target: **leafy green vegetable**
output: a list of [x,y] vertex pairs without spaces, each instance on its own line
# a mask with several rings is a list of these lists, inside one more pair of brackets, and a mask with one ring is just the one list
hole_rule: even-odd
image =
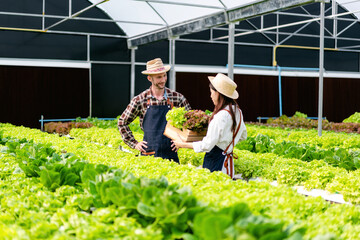
[[360,123],[360,112],[355,112],[355,113],[342,121],[345,123]]
[[207,129],[210,117],[206,113],[201,110],[191,110],[187,112],[184,115],[187,120],[186,121],[183,125],[183,128],[191,130],[197,132],[201,132]]
[[183,126],[183,125],[186,121],[185,114],[187,112],[184,107],[174,107],[169,111],[167,112],[166,116],[166,120],[173,126],[177,128],[182,130]]
[[306,118],[309,117],[305,114],[298,111],[297,110],[293,116],[295,118]]

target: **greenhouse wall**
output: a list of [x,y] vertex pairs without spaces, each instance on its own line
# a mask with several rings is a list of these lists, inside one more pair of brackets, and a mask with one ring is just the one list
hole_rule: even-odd
[[1,96],[0,122],[9,123],[35,128],[40,128],[39,120],[42,114],[46,119],[67,118],[71,118],[79,116],[89,116],[89,91],[83,89],[89,89],[89,69],[71,68],[39,67],[9,66],[0,66],[0,98]]
[[[237,101],[243,112],[245,121],[257,121],[257,117],[279,117],[279,113],[278,76],[272,76],[242,75],[236,74],[234,78],[238,86],[239,97]],[[324,78],[323,116],[330,121],[337,122],[341,122],[352,114],[360,109],[360,95],[357,93],[360,88],[360,79],[352,79]],[[310,117],[318,117],[318,78],[308,77],[282,77],[282,110],[284,115],[293,116],[297,110],[306,114]],[[192,108],[206,110],[213,110],[214,107],[210,98],[209,82],[207,76],[214,76],[217,74],[211,73],[177,73],[177,90],[184,94],[191,104]],[[192,90],[197,88],[197,92]]]

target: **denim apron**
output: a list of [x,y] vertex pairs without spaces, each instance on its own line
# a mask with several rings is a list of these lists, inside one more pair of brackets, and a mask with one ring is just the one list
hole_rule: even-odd
[[210,172],[217,171],[222,171],[223,164],[225,159],[225,155],[223,154],[223,150],[219,148],[219,147],[215,145],[211,151],[206,153],[204,157],[203,166],[203,168],[206,168],[210,170]]
[[[230,153],[226,153],[230,146],[233,145],[233,149],[235,145],[234,141],[241,125],[241,109],[240,111],[240,119],[239,124],[236,130],[233,134],[233,138],[231,142],[228,146],[224,151],[217,146],[215,145],[211,151],[207,153],[206,153],[204,157],[203,168],[206,168],[210,170],[210,172],[217,171],[221,171],[228,175],[233,179],[235,174],[234,169],[234,165],[233,158],[237,159],[238,157],[231,151]],[[227,109],[222,109],[229,112],[230,113]]]
[[[143,124],[144,136],[143,140],[147,142],[147,151],[152,153],[156,157],[160,157],[166,159],[170,159],[178,163],[179,163],[179,159],[177,153],[171,149],[171,140],[167,137],[163,135],[164,130],[167,123],[166,119],[166,115],[173,105],[167,97],[167,105],[150,105],[150,100],[148,100],[147,110],[143,120]],[[164,96],[166,98],[166,92]],[[144,155],[150,155],[149,153]]]

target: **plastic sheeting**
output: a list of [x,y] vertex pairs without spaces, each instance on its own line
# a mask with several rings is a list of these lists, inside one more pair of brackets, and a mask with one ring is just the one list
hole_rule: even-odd
[[360,0],[337,0],[337,3],[341,4],[341,6],[348,10],[350,12],[355,12],[354,15],[355,16],[359,19],[360,19],[360,12],[356,12],[359,11],[360,11]]
[[[117,21],[118,26],[125,32],[128,37],[132,37],[166,27],[190,20],[195,19],[222,12],[226,9],[230,9],[248,5],[254,3],[262,1],[260,0],[203,0],[199,1],[187,0],[155,0],[151,1],[137,0],[111,0],[102,4],[98,5],[98,7],[108,14],[113,20]],[[91,3],[95,4],[99,2],[99,0],[90,0]]]
[[[109,15],[126,34],[130,38],[146,33],[156,31],[165,27],[204,17],[221,12],[225,10],[247,6],[257,2],[261,2],[261,0],[203,0],[199,1],[187,0],[152,0],[148,1],[142,0],[110,0],[97,6]],[[350,12],[354,12],[354,16],[360,19],[360,12],[355,11],[360,11],[360,0],[337,0],[337,2]],[[98,3],[100,0],[88,0],[93,4]]]

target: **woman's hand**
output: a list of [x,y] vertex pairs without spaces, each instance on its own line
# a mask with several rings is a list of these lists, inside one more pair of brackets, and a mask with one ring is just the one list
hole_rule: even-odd
[[184,148],[188,148],[193,149],[193,146],[191,142],[185,142],[181,140],[172,140],[172,144],[173,142],[172,147],[173,145],[177,148],[175,149]]
[[180,148],[182,147],[182,142],[177,140],[172,140],[172,147],[176,148],[176,151]]
[[177,152],[179,148],[184,147],[183,144],[184,143],[181,139],[180,135],[178,134],[177,133],[178,137],[176,140],[172,140],[172,147],[174,146],[176,150]]
[[177,152],[179,148],[175,143],[173,140],[171,140],[172,144],[171,146],[172,150],[173,151]]

